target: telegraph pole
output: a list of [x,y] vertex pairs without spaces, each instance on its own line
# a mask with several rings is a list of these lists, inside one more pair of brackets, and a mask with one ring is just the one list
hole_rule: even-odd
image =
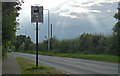
[[50,42],[49,31],[49,9],[48,11],[48,52],[50,49]]
[[52,49],[52,45],[51,47],[52,43],[52,23],[51,26],[51,37],[50,41],[51,39],[50,45],[50,49]]
[[48,11],[48,52],[50,49],[50,42],[49,31],[49,9],[43,9]]

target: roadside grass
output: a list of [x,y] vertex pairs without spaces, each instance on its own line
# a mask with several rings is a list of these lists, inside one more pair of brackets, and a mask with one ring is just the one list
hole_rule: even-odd
[[[57,53],[45,52],[47,53],[43,52],[39,52],[39,55],[43,55],[54,56],[62,57],[75,58],[84,59],[91,60],[102,61],[107,62],[118,63],[119,60],[117,59],[119,59],[118,56],[110,55],[103,55],[97,54],[99,55],[91,54],[82,54],[78,53],[78,54],[67,53],[61,54],[63,53]],[[35,54],[35,52],[31,53],[33,52],[27,52],[25,53]]]
[[108,62],[118,63],[118,56],[108,55],[101,55],[87,54],[75,54],[67,53],[61,54],[47,53],[39,52],[40,55],[44,55],[55,56],[63,57],[74,58],[84,59],[91,60],[101,61]]
[[39,66],[37,67],[35,66],[35,62],[31,60],[21,57],[16,57],[17,60],[21,67],[22,73],[23,74],[66,74],[64,73],[59,71],[51,67],[49,67],[39,64]]

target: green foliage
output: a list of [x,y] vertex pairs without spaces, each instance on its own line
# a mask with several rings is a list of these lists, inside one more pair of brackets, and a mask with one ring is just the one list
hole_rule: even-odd
[[85,54],[75,53],[77,54],[69,53],[63,53],[65,54],[61,53],[56,53],[58,54],[54,53],[48,52],[50,53],[46,52],[48,53],[44,52],[39,52],[40,55],[44,55],[55,56],[62,57],[75,58],[85,59],[94,60],[103,61],[107,62],[111,62],[118,63],[118,56],[110,55],[106,55],[104,54],[105,55],[98,54],[100,55],[90,54]]
[[30,37],[29,36],[27,37],[24,35],[19,35],[17,36],[16,37],[16,38],[12,40],[12,45],[15,46],[15,51],[22,51],[27,52],[29,50],[33,50],[33,52],[35,48],[33,42],[32,42]]
[[119,34],[120,36],[120,22],[117,22],[114,27],[113,29],[115,34]]
[[54,50],[59,50],[59,44],[60,44],[59,40],[58,40],[54,37],[55,38],[51,39],[51,49]]
[[35,46],[37,46],[33,43],[31,43],[28,47],[28,51],[34,53],[35,51]]
[[115,19],[118,19],[118,14],[117,12],[114,16]]
[[20,45],[18,51],[23,51],[24,53],[24,45]]
[[17,5],[16,2],[3,2],[2,5],[2,56],[6,56],[5,55],[7,52],[10,46],[11,41],[14,37],[15,39],[16,25],[16,19],[17,15],[16,15],[18,10],[16,10],[15,6]]
[[32,42],[30,37],[29,36],[25,38],[24,49],[26,52],[28,49],[28,48]]
[[[60,41],[55,38],[54,37],[51,41],[51,49],[50,51],[46,50],[48,49],[48,41],[44,41],[41,43],[39,43],[38,50],[41,52],[57,54],[60,53],[70,53],[74,54],[72,53],[79,54],[105,54],[116,55],[118,54],[116,43],[117,45],[116,37],[111,35],[112,36],[105,36],[101,34],[93,34],[83,33],[81,36],[75,39],[68,40],[64,40]],[[15,37],[19,39],[16,40],[14,44],[16,44],[13,46],[17,46],[18,44],[21,40],[21,39],[24,41],[19,45],[19,49],[16,51],[26,52],[35,53],[36,47],[37,46],[33,43],[32,42],[30,38],[28,37],[23,38],[25,39],[25,42],[22,38],[18,38],[19,37],[23,36],[22,35]]]
[[[116,42],[115,44],[115,40],[113,40],[113,37],[115,36],[105,36],[101,34],[93,34],[83,33],[79,38],[68,40],[64,40],[60,41],[56,39],[53,38],[51,42],[51,49],[52,51],[50,52],[61,53],[75,53],[90,54],[110,54],[117,55],[118,52],[116,51],[115,46]],[[43,48],[44,45],[41,44],[44,44],[44,41],[43,43],[39,43],[43,46],[38,46],[42,48]],[[39,50],[43,52],[45,51],[41,50]],[[114,45],[113,43],[114,41]]]
[[25,68],[25,70],[29,70],[33,71],[31,70],[43,69],[47,69],[47,67],[42,65],[37,67],[36,66],[28,67],[30,68]]
[[[59,53],[74,53],[89,54],[108,54],[117,55],[118,52],[116,50],[116,40],[114,40],[114,36],[106,36],[99,34],[101,35],[87,34],[89,33],[85,34],[86,33],[82,34],[79,38],[68,40],[64,40],[60,41],[54,38],[51,41],[51,51],[47,51],[47,41],[45,41],[41,43],[39,43],[39,51],[42,52],[47,52],[51,53],[50,52],[55,54],[56,52],[56,54]],[[27,38],[28,40],[29,41],[25,43],[20,45],[19,50],[17,51],[29,52],[34,53],[36,49],[35,48],[36,45],[33,42],[32,44],[29,38]],[[27,44],[26,47],[27,45],[27,50],[23,49],[25,48],[25,44]]]
[[49,41],[45,41],[42,43],[40,43],[38,44],[39,48],[38,46],[39,51],[43,51],[46,52],[47,50],[47,46],[48,48],[47,43]]
[[24,35],[20,35],[18,36],[13,40],[12,41],[12,45],[14,45],[16,49],[15,51],[17,51],[19,49],[20,45],[21,45],[25,43],[26,36]]
[[9,49],[8,45],[9,47],[10,45],[10,41],[2,43],[2,56],[5,56],[7,53]]
[[79,47],[79,52],[80,52],[89,51],[87,52],[91,51],[91,50],[93,46],[92,45],[93,41],[93,37],[92,34],[87,34],[83,33],[79,38],[79,44],[78,49]]
[[114,37],[114,41],[116,39],[117,42],[114,43],[114,45],[118,53],[120,54],[119,50],[120,52],[120,9],[118,9],[118,14],[117,12],[114,16],[114,18],[118,20],[118,22],[114,25],[113,29],[114,33],[113,31],[114,36],[113,34]]
[[[51,41],[51,50],[48,51],[47,48],[47,42],[49,41],[45,41],[41,43],[39,43],[39,54],[46,55],[57,56],[68,57],[79,58],[84,59],[97,60],[111,62],[118,62],[117,56],[113,56],[118,54],[118,52],[116,48],[117,46],[116,47],[117,42],[115,38],[116,38],[116,37],[112,35],[108,36],[107,36],[100,34],[93,34],[83,33],[81,36],[75,39],[68,40],[64,40],[60,41],[55,38],[54,37]],[[25,45],[20,45],[19,49],[18,51],[30,53],[34,53],[35,55],[35,45],[34,43],[30,43],[30,45],[28,47],[28,51],[24,50]]]
[[15,46],[12,46],[11,49],[13,51],[15,51]]

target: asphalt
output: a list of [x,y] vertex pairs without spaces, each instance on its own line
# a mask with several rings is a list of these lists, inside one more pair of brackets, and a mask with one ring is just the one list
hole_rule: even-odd
[[[118,64],[114,63],[104,62],[98,61],[86,60],[82,59],[72,58],[59,57],[51,56],[39,55],[39,63],[43,64],[47,66],[54,67],[54,68],[64,72],[68,74],[118,74]],[[31,60],[34,60],[35,62],[35,57],[37,57],[33,54],[19,53],[14,53],[16,52],[12,53],[13,55],[27,58]]]
[[11,54],[13,53],[8,53],[8,57],[7,58],[3,58],[2,61],[2,74],[21,74],[21,69],[16,59],[15,55]]

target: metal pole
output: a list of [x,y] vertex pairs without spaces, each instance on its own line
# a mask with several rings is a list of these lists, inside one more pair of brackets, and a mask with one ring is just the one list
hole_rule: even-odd
[[51,41],[52,39],[52,23],[51,25]]
[[48,11],[48,50],[50,50],[50,43],[49,32],[49,9]]
[[50,50],[50,43],[49,32],[49,9],[45,9],[43,10],[48,10],[48,50]]
[[50,41],[51,39],[50,45],[50,49],[52,49],[52,45],[51,47],[52,43],[52,23],[51,26],[51,37]]
[[36,22],[36,67],[38,67],[38,22]]

